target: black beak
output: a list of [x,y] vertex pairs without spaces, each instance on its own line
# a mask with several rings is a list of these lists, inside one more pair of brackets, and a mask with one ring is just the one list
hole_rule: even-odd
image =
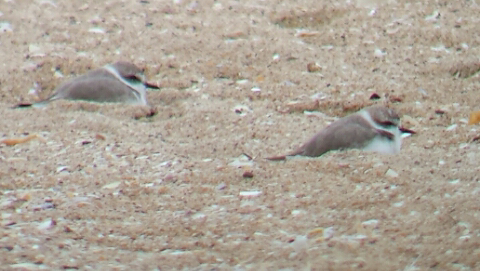
[[[154,89],[158,89],[161,88],[157,85],[153,83],[151,83],[147,81],[143,82],[143,83],[145,87]],[[130,75],[124,77],[131,80],[135,80],[142,81],[142,78],[134,74]]]
[[159,86],[153,83],[148,82],[144,82],[144,85],[148,88],[157,89],[161,88]]
[[416,132],[407,128],[401,127],[399,127],[399,130],[403,133],[416,134]]

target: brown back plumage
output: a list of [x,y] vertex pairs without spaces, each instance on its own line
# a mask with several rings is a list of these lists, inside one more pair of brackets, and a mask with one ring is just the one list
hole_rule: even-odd
[[[378,136],[393,140],[395,135],[388,131],[390,127],[399,125],[399,116],[394,110],[384,106],[376,106],[369,107],[343,118],[337,120],[320,131],[309,140],[294,151],[286,155],[271,157],[266,159],[273,160],[285,160],[287,156],[294,156],[299,155],[313,157],[318,157],[330,151],[354,148],[365,148],[370,142],[374,138]],[[374,125],[384,126],[386,130],[377,128]]]
[[[43,101],[32,105],[42,106],[52,101],[60,99],[75,100],[80,100],[96,102],[114,102],[136,104],[147,104],[146,97],[146,87],[153,88],[158,88],[158,86],[146,82],[143,70],[132,63],[124,61],[120,61],[107,65],[88,72],[82,75],[67,81],[61,84],[57,87],[52,95]],[[25,107],[33,104],[21,104],[16,107]]]

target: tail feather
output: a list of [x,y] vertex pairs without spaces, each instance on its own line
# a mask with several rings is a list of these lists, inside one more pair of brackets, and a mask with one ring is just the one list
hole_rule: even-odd
[[296,150],[285,155],[280,155],[276,156],[268,157],[265,159],[272,161],[283,161],[287,159],[287,157],[291,156],[295,156],[300,155],[304,152],[303,146],[296,149]]
[[22,102],[23,103],[19,103],[13,106],[12,109],[21,108],[33,107],[31,106],[34,104],[30,103],[26,103]]
[[12,107],[12,109],[23,108],[31,108],[29,107],[36,108],[42,108],[46,106],[49,102],[48,100],[44,100],[46,101],[42,101],[34,103],[27,103],[23,102],[19,103]]

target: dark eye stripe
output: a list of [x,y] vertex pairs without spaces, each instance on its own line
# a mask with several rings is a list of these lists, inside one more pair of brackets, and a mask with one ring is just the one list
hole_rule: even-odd
[[130,75],[128,76],[124,77],[129,80],[142,81],[135,75]]
[[383,126],[389,127],[387,126],[396,126],[396,124],[390,121],[383,121],[385,122],[381,122],[379,123]]

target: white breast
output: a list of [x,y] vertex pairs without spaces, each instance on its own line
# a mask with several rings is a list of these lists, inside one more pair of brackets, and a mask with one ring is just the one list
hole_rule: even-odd
[[113,75],[119,80],[126,85],[135,90],[134,93],[138,100],[142,102],[143,105],[147,105],[146,88],[143,82],[133,83],[126,81],[111,64],[109,64],[102,67],[105,69]]
[[393,126],[387,129],[381,126],[374,122],[367,111],[363,111],[359,113],[371,124],[371,125],[380,130],[388,131],[394,135],[394,139],[390,140],[384,137],[376,137],[363,149],[367,151],[372,151],[387,154],[396,154],[400,152],[402,141],[401,132],[397,126]]

